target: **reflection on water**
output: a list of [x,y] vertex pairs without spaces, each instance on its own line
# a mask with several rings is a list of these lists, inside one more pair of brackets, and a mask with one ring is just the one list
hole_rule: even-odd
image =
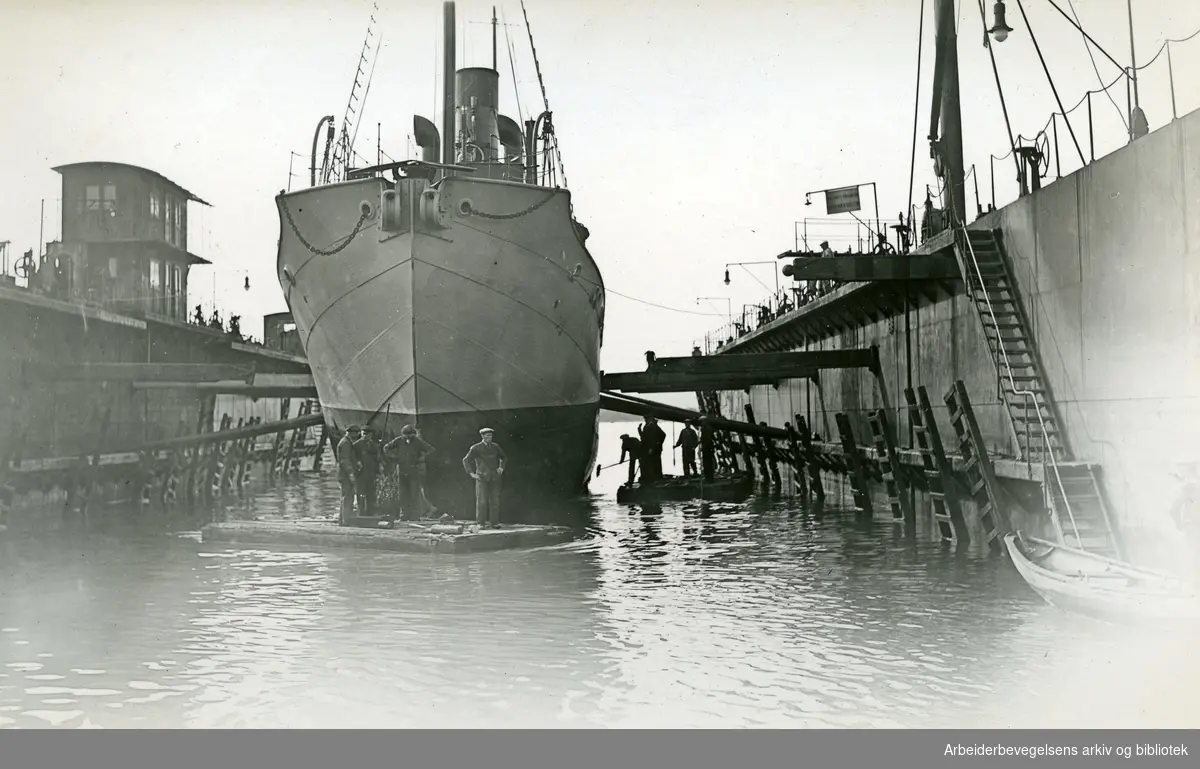
[[[577,543],[535,551],[462,556],[244,548],[200,544],[194,533],[166,537],[142,525],[140,533],[67,530],[0,540],[0,725],[93,727],[708,726],[1198,726],[1197,666],[1181,651],[1200,639],[1115,629],[1045,607],[1004,561],[957,557],[932,546],[908,547],[886,523],[864,525],[832,508],[817,516],[784,500],[729,504],[616,505],[611,496],[620,476],[600,478],[589,535]],[[336,481],[325,475],[267,493],[251,505],[256,512],[281,518],[323,514],[337,505]]]

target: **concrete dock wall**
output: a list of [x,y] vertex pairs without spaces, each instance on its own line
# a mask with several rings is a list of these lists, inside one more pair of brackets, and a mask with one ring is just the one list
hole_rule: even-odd
[[[201,402],[200,392],[188,389],[135,389],[127,382],[23,381],[22,364],[143,363],[214,363],[251,364],[264,373],[306,372],[306,365],[235,349],[222,335],[187,324],[156,323],[33,296],[24,290],[10,291],[0,297],[0,321],[6,333],[0,349],[0,457],[11,457],[14,451],[26,459],[43,459],[130,448],[142,443],[196,432]],[[263,416],[266,422],[280,418],[281,398],[252,399],[239,395],[219,397],[213,423],[218,423],[224,408],[234,416]],[[101,448],[98,417],[106,406],[111,409],[109,426]],[[293,398],[290,415],[295,416],[300,404]]]
[[[1175,463],[1200,459],[1200,172],[1200,112],[1193,112],[1087,167],[976,221],[971,228],[999,228],[1010,256],[1049,383],[1078,459],[1102,463],[1115,512],[1122,527],[1172,530],[1167,511],[1182,485],[1172,474]],[[913,306],[907,314],[810,342],[806,349],[834,349],[878,345],[900,445],[912,447],[902,388],[925,384],[936,409],[943,439],[949,444],[953,436],[942,398],[956,378],[965,381],[991,452],[1001,456],[1017,455],[1009,419],[999,397],[998,373],[983,336],[977,313],[967,298],[961,295]],[[865,412],[883,406],[881,394],[867,371],[823,372],[821,389],[797,380],[778,387],[755,387],[749,397],[758,418],[778,426],[798,413],[806,416],[815,432],[836,441],[835,412],[850,414],[859,444],[871,443]],[[746,394],[726,394],[725,412],[741,416]]]

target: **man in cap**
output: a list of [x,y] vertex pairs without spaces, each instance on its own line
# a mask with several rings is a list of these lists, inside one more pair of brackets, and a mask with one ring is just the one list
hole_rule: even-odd
[[500,498],[500,481],[505,469],[506,456],[499,444],[494,443],[494,430],[486,427],[480,430],[481,441],[471,446],[462,462],[464,469],[476,482],[476,511],[477,521],[482,529],[496,527],[500,524],[499,502]]
[[354,512],[357,481],[360,469],[360,465],[355,444],[361,432],[358,425],[350,425],[336,446],[336,455],[338,466],[338,477],[341,488],[341,494],[340,525],[348,525]]
[[422,511],[421,473],[427,457],[434,452],[434,448],[418,436],[417,430],[409,423],[401,428],[400,435],[388,443],[384,449],[391,460],[395,462],[398,491],[403,517],[408,520],[420,519]]
[[357,498],[360,514],[366,516],[376,515],[377,501],[377,483],[380,467],[382,463],[381,446],[378,438],[371,427],[365,426],[361,429],[360,437],[354,444],[360,465],[360,469],[357,479]]
[[700,441],[699,436],[693,426],[694,422],[687,422],[680,432],[678,439],[673,448],[681,448],[682,452],[683,472],[685,478],[698,474],[696,466],[696,450]]

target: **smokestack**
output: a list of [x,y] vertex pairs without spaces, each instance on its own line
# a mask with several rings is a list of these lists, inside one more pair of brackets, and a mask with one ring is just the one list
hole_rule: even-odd
[[444,2],[444,43],[443,82],[442,153],[443,163],[452,164],[456,161],[455,154],[456,139],[455,132],[456,33],[455,16],[455,4],[451,2]]

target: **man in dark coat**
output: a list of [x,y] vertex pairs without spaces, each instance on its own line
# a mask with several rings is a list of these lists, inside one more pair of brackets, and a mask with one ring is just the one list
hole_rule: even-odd
[[357,481],[360,467],[355,444],[360,434],[360,428],[356,425],[349,426],[345,433],[339,441],[336,448],[336,455],[338,466],[338,477],[341,488],[341,494],[340,525],[348,525],[354,513]]
[[505,469],[506,456],[499,444],[494,443],[494,431],[490,428],[480,429],[481,441],[471,446],[462,462],[464,470],[476,481],[476,513],[477,521],[481,528],[494,528],[500,525],[500,482]]
[[422,471],[427,457],[434,452],[434,448],[417,435],[416,429],[411,425],[402,426],[399,436],[388,443],[384,449],[391,461],[395,462],[399,498],[403,517],[407,520],[418,520],[423,512],[422,483]]
[[680,432],[676,443],[673,448],[682,448],[683,473],[685,478],[698,474],[696,463],[696,450],[700,440],[698,435],[691,423],[687,423]]
[[644,425],[639,425],[638,430],[642,445],[643,452],[642,461],[643,466],[642,477],[643,483],[653,483],[662,478],[662,452],[666,437],[665,432],[658,426],[656,418],[652,416],[646,416]]
[[379,440],[370,427],[363,427],[359,438],[354,444],[360,466],[357,482],[357,498],[360,514],[364,516],[371,516],[376,513],[377,485],[378,476],[382,461],[381,446]]

